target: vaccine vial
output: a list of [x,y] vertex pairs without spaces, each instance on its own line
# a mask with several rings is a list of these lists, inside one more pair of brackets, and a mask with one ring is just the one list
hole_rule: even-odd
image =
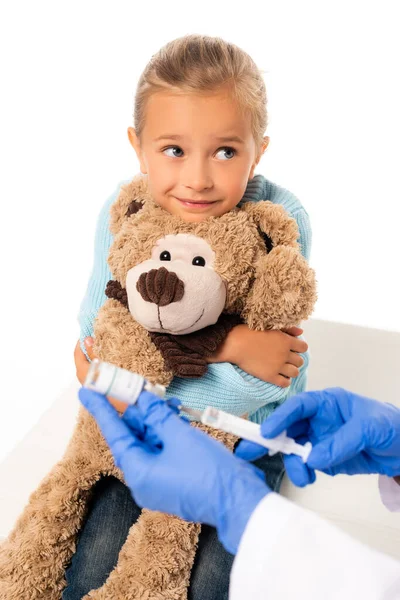
[[83,386],[106,396],[110,396],[128,404],[135,404],[140,395],[144,390],[157,395],[162,398],[165,398],[166,388],[159,384],[151,384],[142,376],[98,359],[94,359],[91,363]]

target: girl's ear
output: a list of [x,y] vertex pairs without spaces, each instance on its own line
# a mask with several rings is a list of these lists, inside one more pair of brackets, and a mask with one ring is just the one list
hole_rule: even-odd
[[129,141],[135,151],[137,157],[140,165],[140,170],[143,175],[147,174],[147,168],[144,159],[143,152],[141,147],[140,140],[137,134],[135,129],[133,127],[129,127],[127,131]]
[[265,152],[269,144],[270,138],[267,136],[265,136],[258,152],[255,160],[251,168],[251,170],[249,176],[249,180],[253,178],[255,170],[262,156]]
[[[269,145],[270,141],[270,140],[269,136],[264,136],[263,141],[261,155],[266,151]],[[260,157],[261,159],[261,156]]]

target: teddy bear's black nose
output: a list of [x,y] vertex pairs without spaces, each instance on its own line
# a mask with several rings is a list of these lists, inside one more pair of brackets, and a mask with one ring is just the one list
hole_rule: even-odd
[[174,302],[181,300],[184,294],[184,282],[173,272],[168,271],[164,266],[158,269],[153,269],[148,272],[141,274],[136,285],[137,289],[144,300],[148,302],[154,303],[159,306],[166,306]]

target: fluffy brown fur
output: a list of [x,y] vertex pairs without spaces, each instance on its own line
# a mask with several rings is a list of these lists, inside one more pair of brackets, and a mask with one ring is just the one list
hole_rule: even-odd
[[[141,374],[151,381],[168,385],[173,376],[148,332],[134,320],[128,308],[124,292],[126,275],[129,269],[150,257],[155,242],[165,234],[190,233],[204,238],[215,252],[215,269],[225,281],[227,292],[225,313],[238,315],[253,328],[262,329],[288,327],[309,316],[316,298],[314,274],[300,254],[297,242],[298,233],[296,224],[281,207],[268,202],[250,203],[221,217],[196,224],[184,223],[155,205],[149,194],[145,178],[139,176],[122,189],[111,213],[111,230],[115,237],[109,256],[109,265],[117,283],[110,286],[110,297],[101,308],[95,323],[95,352],[100,359]],[[76,538],[84,519],[94,483],[103,475],[113,475],[124,481],[95,422],[85,409],[81,408],[75,430],[64,456],[31,496],[29,502],[10,535],[0,548],[0,600],[60,600],[65,583],[64,572],[75,550]],[[144,510],[138,521],[131,529],[120,553],[118,563],[102,587],[89,593],[85,598],[100,600],[185,600],[200,527],[171,516]],[[208,432],[232,449],[235,437],[213,430]],[[266,234],[272,242],[272,250],[267,254],[262,234]],[[205,347],[208,341],[198,338]]]

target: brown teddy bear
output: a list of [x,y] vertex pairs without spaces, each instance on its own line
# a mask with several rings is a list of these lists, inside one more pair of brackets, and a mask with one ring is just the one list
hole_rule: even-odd
[[[173,377],[201,377],[207,369],[207,356],[213,353],[235,323],[243,322],[258,330],[287,328],[310,316],[316,297],[314,273],[299,251],[297,223],[279,206],[267,201],[244,204],[218,218],[212,217],[200,223],[186,223],[156,205],[148,192],[145,178],[139,176],[123,188],[111,211],[111,230],[114,235],[108,261],[114,279],[108,283],[106,291],[108,299],[100,310],[95,323],[95,353],[100,359],[141,374],[151,382],[168,385]],[[28,504],[0,551],[0,600],[59,600],[65,584],[64,572],[75,550],[76,538],[82,524],[93,485],[104,475],[113,475],[123,481],[123,475],[115,465],[110,452],[94,420],[82,406],[75,430],[64,456],[31,496]],[[143,510],[140,518],[131,529],[120,553],[118,563],[103,586],[84,597],[99,600],[144,599],[182,600],[186,597],[200,526],[165,514]],[[210,429],[209,434],[219,439],[232,449],[235,437]]]

